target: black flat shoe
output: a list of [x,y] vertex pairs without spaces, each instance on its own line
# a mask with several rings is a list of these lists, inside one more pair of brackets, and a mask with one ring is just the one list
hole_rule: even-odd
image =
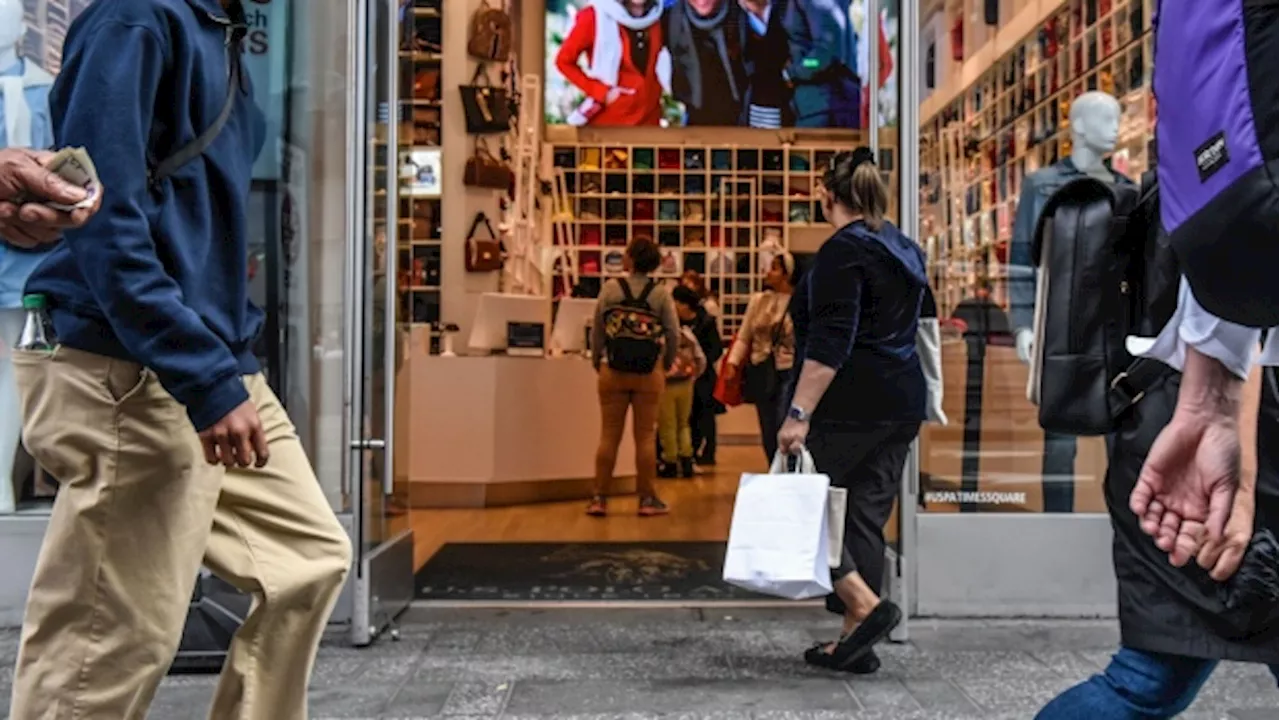
[[805,651],[804,659],[807,664],[826,669],[860,675],[876,673],[880,668],[881,663],[877,655],[872,651],[844,667],[840,667],[836,664],[833,653],[827,651],[828,643],[820,643]]
[[850,634],[840,639],[831,655],[837,669],[845,670],[851,668],[860,660],[868,655],[875,645],[885,640],[902,619],[902,612],[896,604],[887,600],[882,600],[871,612]]

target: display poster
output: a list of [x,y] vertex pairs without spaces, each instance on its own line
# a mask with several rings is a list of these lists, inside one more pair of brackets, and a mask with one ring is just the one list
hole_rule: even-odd
[[[864,128],[868,123],[869,26],[865,0],[546,0],[545,120],[550,124],[581,126],[736,126],[762,128]],[[877,54],[882,93],[895,96],[881,99],[880,125],[896,125],[897,1],[883,2],[880,21],[883,28]]]
[[438,198],[441,194],[442,159],[440,150],[435,148],[418,148],[413,150],[400,152],[400,164],[401,194],[409,197],[422,198]]
[[[288,88],[287,57],[287,23],[291,0],[245,0],[248,31],[245,39],[246,67],[253,81],[255,99],[266,116],[266,148],[272,147],[273,139],[283,137],[285,102]],[[55,74],[61,69],[62,49],[69,26],[87,7],[97,0],[23,0],[27,30],[21,51],[24,58]],[[255,165],[253,178],[261,180],[279,180],[279,167],[272,152],[262,152]]]

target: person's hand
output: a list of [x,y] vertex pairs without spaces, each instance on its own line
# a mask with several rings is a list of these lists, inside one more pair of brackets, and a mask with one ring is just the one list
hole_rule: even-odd
[[44,200],[66,205],[73,205],[86,199],[86,192],[47,170],[44,165],[54,153],[21,149],[0,149],[0,236],[15,246],[28,249],[56,241],[63,230],[83,226],[100,206],[103,193],[100,188],[92,206],[67,213],[45,205]]
[[1186,565],[1201,549],[1202,545],[1217,547],[1226,540],[1224,535],[1239,481],[1241,458],[1237,417],[1230,413],[1218,413],[1208,409],[1179,409],[1153,443],[1130,498],[1130,509],[1138,516],[1142,530],[1154,538],[1158,547],[1170,555],[1170,563],[1179,567]]
[[724,376],[726,384],[731,385],[737,382],[741,373],[741,369],[738,365],[731,363],[726,363]]
[[609,105],[614,103],[623,96],[628,96],[635,95],[636,91],[633,89],[620,86],[616,86],[609,89],[606,95],[605,104]]
[[1017,356],[1022,363],[1026,364],[1030,364],[1034,350],[1034,335],[1032,331],[1024,328],[1017,331],[1015,335],[1015,345]]
[[207,462],[212,465],[221,464],[229,468],[265,467],[269,458],[269,449],[259,416],[251,401],[244,401],[214,425],[199,434]]
[[1250,545],[1254,531],[1255,507],[1255,498],[1253,492],[1245,492],[1243,488],[1236,492],[1230,515],[1221,539],[1207,541],[1196,556],[1197,564],[1209,572],[1211,578],[1219,582],[1224,582],[1231,578],[1239,568]]
[[788,417],[783,424],[778,432],[777,441],[778,450],[785,455],[798,455],[805,446],[810,426],[808,422]]

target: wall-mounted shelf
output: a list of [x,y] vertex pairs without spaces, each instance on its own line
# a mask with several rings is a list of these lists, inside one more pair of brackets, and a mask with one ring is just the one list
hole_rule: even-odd
[[990,282],[994,299],[1007,307],[1006,268],[1015,212],[1023,178],[1070,155],[1071,143],[1068,113],[1072,100],[1087,91],[1102,91],[1118,97],[1123,113],[1117,146],[1111,160],[1115,169],[1136,179],[1147,166],[1147,143],[1155,117],[1150,85],[1153,37],[1150,32],[1151,0],[1070,0],[921,127],[921,238],[930,255],[940,312],[947,314],[984,279]]

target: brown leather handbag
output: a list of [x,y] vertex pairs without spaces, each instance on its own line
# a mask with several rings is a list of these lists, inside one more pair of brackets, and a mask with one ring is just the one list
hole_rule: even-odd
[[440,99],[440,72],[434,69],[420,70],[414,77],[412,92],[413,98],[418,100],[435,101]]
[[[494,272],[502,269],[504,261],[504,253],[501,241],[497,237],[487,216],[484,212],[480,212],[476,215],[467,237],[466,246],[465,269],[470,272]],[[488,238],[478,238],[478,232],[482,226],[488,234]]]
[[510,167],[499,157],[494,155],[483,140],[477,138],[472,156],[466,161],[464,179],[464,184],[468,186],[486,188],[509,191],[514,183],[514,174]]
[[505,61],[511,53],[514,35],[514,26],[511,18],[504,9],[495,7],[487,0],[482,0],[481,4],[472,17],[468,40],[468,52],[471,56],[486,61]]

